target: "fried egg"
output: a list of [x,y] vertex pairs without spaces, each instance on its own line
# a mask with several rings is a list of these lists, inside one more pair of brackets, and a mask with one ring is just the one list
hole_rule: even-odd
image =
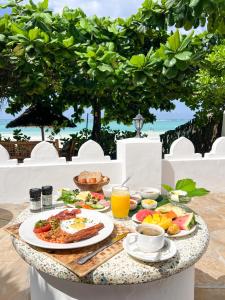
[[96,224],[95,223],[94,221],[87,218],[81,217],[76,217],[78,218],[73,218],[68,220],[64,220],[60,222],[60,226],[61,230],[62,230],[70,234],[73,234],[82,229],[84,229],[92,226]]

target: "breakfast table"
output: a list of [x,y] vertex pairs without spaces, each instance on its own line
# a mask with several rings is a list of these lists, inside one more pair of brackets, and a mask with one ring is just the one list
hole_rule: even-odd
[[[195,231],[191,234],[181,238],[173,238],[177,251],[175,256],[166,261],[150,263],[143,262],[132,257],[123,250],[118,253],[85,276],[80,277],[63,265],[18,238],[14,236],[12,239],[13,244],[18,254],[29,264],[31,299],[34,300],[72,300],[76,299],[83,300],[96,299],[101,300],[105,299],[110,300],[116,299],[117,300],[127,299],[132,300],[175,300],[179,299],[186,300],[194,300],[194,265],[199,260],[206,250],[209,239],[208,229],[204,221],[200,216],[196,215],[197,227]],[[20,223],[33,214],[26,208],[17,218],[13,224]],[[130,219],[125,221],[118,221],[112,220],[117,224],[122,224],[131,229],[134,229],[134,222]],[[112,217],[111,211],[103,212]]]

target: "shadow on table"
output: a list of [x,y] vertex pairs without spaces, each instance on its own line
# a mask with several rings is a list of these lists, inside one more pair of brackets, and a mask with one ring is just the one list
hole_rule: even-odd
[[4,274],[3,275],[0,271],[0,300],[30,300],[30,292],[28,288],[23,290],[21,290],[21,287],[17,284],[15,280],[13,280],[14,275],[13,272],[8,272]]
[[13,219],[13,215],[11,211],[4,209],[0,208],[0,228],[4,227],[6,225]]

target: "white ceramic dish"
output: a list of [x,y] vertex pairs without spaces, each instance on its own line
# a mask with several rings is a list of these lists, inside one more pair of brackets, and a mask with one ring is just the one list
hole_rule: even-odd
[[[174,235],[170,235],[166,233],[165,232],[165,236],[171,238],[182,237],[187,236],[191,234],[196,230],[197,226],[196,225],[189,230],[182,230],[178,233]],[[136,219],[136,215],[135,213],[132,217],[132,221],[133,221],[138,224],[141,224],[141,222]]]
[[[146,209],[151,209],[149,210],[154,209],[156,208],[158,203],[156,203],[158,202],[152,199],[143,199],[141,202],[142,207]],[[146,203],[148,200],[152,200],[153,203],[150,204]]]
[[[35,223],[41,219],[43,220],[60,212],[58,209],[56,210],[51,210],[42,212],[34,215],[25,220],[20,226],[19,230],[19,234],[22,239],[26,242],[32,245],[39,247],[50,249],[70,249],[79,248],[95,244],[103,240],[109,236],[112,232],[114,227],[112,220],[106,215],[93,210],[81,209],[81,213],[77,216],[81,217],[85,217],[93,221],[93,225],[101,222],[104,224],[104,228],[99,231],[98,235],[88,239],[78,242],[63,244],[47,242],[39,239],[34,233],[33,230]],[[70,210],[72,209],[67,209]]]
[[[134,238],[135,233],[131,233],[133,234],[126,235],[128,236],[124,239],[123,244],[124,249],[127,253],[133,257],[142,261],[149,262],[158,262],[167,260],[171,258],[176,255],[177,250],[174,242],[166,238],[165,237],[165,242],[164,247],[157,252],[144,252],[139,249],[137,243]],[[132,239],[134,240],[133,244],[131,240]]]
[[139,189],[140,191],[140,195],[141,193],[142,198],[146,199],[150,199],[154,200],[158,198],[160,194],[160,190],[155,188],[149,187],[143,187]]
[[141,202],[142,198],[141,194],[140,193],[140,192],[135,191],[131,190],[130,193],[130,197],[135,200],[138,204]]
[[[135,210],[137,207],[137,201],[133,200],[135,199],[130,199],[130,210]],[[131,203],[131,201],[132,201],[132,202]]]

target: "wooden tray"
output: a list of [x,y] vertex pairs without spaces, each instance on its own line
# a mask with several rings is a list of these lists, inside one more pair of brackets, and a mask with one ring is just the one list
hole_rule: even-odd
[[[120,234],[130,232],[130,230],[123,225],[117,224],[114,228],[113,232],[108,238],[101,242],[97,244],[83,248],[67,250],[50,250],[36,247],[29,245],[37,251],[52,258],[52,259],[61,264],[80,277],[86,276],[89,273],[108,260],[118,253],[123,249],[122,240],[115,243],[111,246],[105,249],[99,253],[89,261],[83,265],[78,265],[75,261],[79,258],[87,254],[91,251],[93,251],[110,242],[112,238]],[[16,224],[5,228],[8,233],[18,239],[20,239],[18,231],[20,224]]]

